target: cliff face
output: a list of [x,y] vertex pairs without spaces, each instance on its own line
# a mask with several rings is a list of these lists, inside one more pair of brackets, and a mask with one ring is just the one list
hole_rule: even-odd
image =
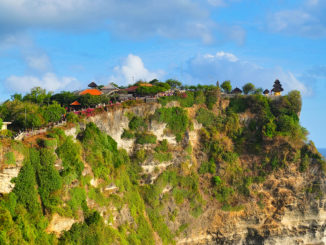
[[[266,244],[324,244],[326,241],[326,210],[325,187],[325,178],[321,176],[316,176],[316,169],[304,175],[298,174],[293,166],[292,171],[281,172],[269,177],[263,185],[251,186],[253,190],[264,194],[262,199],[265,204],[263,207],[257,205],[254,200],[247,204],[245,209],[240,212],[223,212],[215,208],[213,204],[208,204],[207,209],[201,217],[199,222],[191,227],[193,230],[184,238],[178,240],[178,244]],[[312,180],[316,185],[320,185],[322,191],[317,199],[309,197],[306,193],[305,186],[310,185]],[[200,228],[200,222],[204,222]]]
[[[286,170],[279,171],[269,176],[263,184],[254,184],[251,188],[253,192],[258,192],[263,196],[262,201],[264,207],[259,206],[254,198],[246,204],[244,210],[237,212],[221,211],[220,206],[216,201],[208,200],[203,214],[198,218],[194,218],[185,212],[181,218],[189,224],[186,232],[177,239],[177,244],[316,244],[326,242],[326,215],[325,180],[324,176],[316,166],[303,174],[299,172],[297,166],[293,165]],[[126,115],[132,113],[137,116],[145,117],[154,113],[156,109],[162,107],[158,104],[146,104],[141,106],[125,109],[94,117],[90,120],[117,141],[119,147],[125,148],[130,153],[135,148],[134,140],[121,140],[123,129],[128,128],[129,120]],[[151,183],[156,179],[154,170],[157,166],[161,172],[171,165],[179,165],[182,158],[175,153],[173,161],[161,163],[149,160],[141,164],[145,174],[151,174]],[[170,144],[176,146],[175,137],[164,133],[166,124],[155,121],[150,121],[149,128],[160,140],[167,139]],[[192,146],[199,151],[199,131],[203,126],[194,119],[195,114],[189,108],[188,115],[193,114],[193,130],[188,131],[186,137]],[[319,198],[309,196],[306,188],[312,185],[316,185],[321,191]],[[251,113],[240,114],[240,119],[245,125],[256,116]],[[223,102],[225,109],[229,103]],[[168,185],[164,192],[170,191]],[[165,208],[174,209],[173,205]],[[169,224],[172,229],[175,224]]]
[[[79,230],[74,226],[79,222],[86,222],[85,230],[92,226],[89,210],[96,210],[103,220],[101,227],[107,227],[112,240],[103,240],[104,243],[120,244],[142,241],[146,244],[308,244],[326,244],[326,180],[318,154],[311,146],[302,140],[292,140],[290,135],[281,134],[271,137],[255,133],[259,128],[265,130],[265,126],[258,125],[261,120],[257,112],[245,110],[236,114],[228,112],[227,107],[234,106],[227,101],[218,101],[210,111],[202,104],[176,110],[181,105],[176,101],[163,106],[157,103],[144,104],[102,113],[89,119],[76,127],[64,128],[65,136],[57,132],[45,140],[55,139],[56,143],[45,149],[52,149],[55,166],[61,174],[62,185],[47,195],[53,200],[57,197],[62,200],[41,208],[49,220],[45,232],[54,234],[66,243],[74,243],[68,235]],[[23,163],[22,155],[15,150],[15,165],[2,164],[0,172],[0,193],[6,195],[12,191],[14,184],[9,181],[13,178],[17,177]],[[129,156],[114,148],[114,143],[107,139],[93,126],[89,126],[89,122],[93,123],[103,132],[112,137],[118,147],[127,151]],[[138,143],[140,133],[155,135],[155,143]],[[41,171],[37,169],[40,165],[35,165],[38,189],[42,191]],[[132,117],[144,120],[132,131],[129,126]],[[134,136],[127,139],[121,137],[125,130],[131,130]],[[74,164],[75,160],[83,165],[81,172]],[[41,166],[44,152],[42,143],[40,147]],[[44,193],[39,191],[41,198],[36,202],[43,203]],[[185,113],[190,121],[179,121]],[[72,160],[68,157],[75,154],[77,159]],[[75,168],[77,173],[67,173]],[[142,231],[145,235],[137,237]],[[173,116],[173,121],[166,115]],[[72,136],[72,143],[67,136]],[[143,237],[149,237],[148,241]]]
[[[117,142],[118,146],[125,149],[130,153],[134,146],[134,140],[132,139],[128,140],[120,138],[124,130],[124,129],[128,129],[129,120],[127,115],[134,115],[140,117],[146,117],[150,115],[154,114],[155,110],[161,107],[161,105],[157,103],[152,103],[148,104],[142,104],[134,107],[128,108],[122,108],[95,116],[86,121],[88,122],[92,122],[96,124],[99,128],[101,130],[105,132],[113,138]],[[154,121],[149,124],[149,131],[156,135],[158,140],[167,139],[171,144],[176,144],[175,137],[170,135],[164,135],[165,123],[159,123],[156,121]]]

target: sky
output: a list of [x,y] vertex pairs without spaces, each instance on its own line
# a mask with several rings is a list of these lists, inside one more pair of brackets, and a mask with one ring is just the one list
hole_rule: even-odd
[[275,78],[280,80],[286,92],[296,89],[302,93],[303,105],[301,116],[301,123],[310,133],[309,138],[320,148],[326,148],[326,113],[324,112],[326,104],[326,10],[326,0],[163,0],[0,0],[0,101],[8,100],[13,93],[27,93],[32,87],[39,86],[55,92],[85,88],[92,81],[105,85],[112,82],[125,86],[141,79],[147,81],[157,78],[164,81],[169,78],[177,79],[186,84],[214,84],[218,81],[231,80],[233,87],[242,87],[245,83],[252,82],[258,87],[271,89]]

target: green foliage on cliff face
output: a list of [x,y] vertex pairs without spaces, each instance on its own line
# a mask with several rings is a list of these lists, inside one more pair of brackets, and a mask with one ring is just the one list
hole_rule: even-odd
[[[86,124],[86,129],[81,131],[76,140],[65,135],[63,130],[54,129],[37,141],[38,145],[26,151],[14,150],[25,153],[24,165],[15,181],[16,185],[13,191],[0,197],[0,244],[155,244],[154,231],[158,234],[164,244],[175,244],[175,237],[187,230],[187,221],[180,217],[180,209],[184,209],[195,218],[199,217],[206,205],[204,200],[216,202],[212,198],[220,202],[219,207],[225,211],[240,210],[245,202],[254,200],[256,194],[250,188],[253,183],[262,183],[269,174],[281,168],[286,168],[288,163],[295,162],[302,173],[312,166],[326,169],[326,163],[316,149],[312,142],[303,142],[304,130],[299,126],[298,113],[301,107],[299,94],[294,92],[275,100],[260,95],[238,96],[230,99],[230,105],[223,110],[217,105],[219,90],[214,87],[197,86],[188,91],[185,96],[181,94],[164,100],[179,100],[181,107],[159,108],[151,118],[142,118],[129,114],[129,129],[124,131],[121,138],[134,138],[137,144],[153,144],[144,146],[137,145],[130,158],[125,150],[119,149],[116,142],[102,131],[93,123]],[[154,135],[147,132],[147,120],[156,120],[167,124],[168,130],[176,135],[179,142],[187,132],[192,127],[185,108],[195,104],[199,104],[195,119],[204,126],[199,132],[200,142],[195,142],[193,151],[190,143],[176,146],[171,145],[165,140],[158,142]],[[75,224],[59,238],[45,232],[54,213],[76,219],[83,218],[81,222]],[[150,185],[151,176],[143,172],[140,163],[152,158],[160,162],[175,160],[174,164],[163,171],[154,171],[159,177]],[[114,220],[114,208],[117,213],[123,213],[127,220],[109,225]],[[306,187],[307,193],[320,193],[320,187],[312,184]],[[170,222],[179,222],[180,228],[173,226]],[[116,186],[114,190],[108,188],[111,184]],[[259,205],[263,207],[260,197]],[[87,163],[85,171],[83,163]],[[102,212],[106,206],[110,208]]]
[[53,151],[49,149],[40,149],[40,160],[38,163],[34,163],[34,167],[37,175],[38,189],[44,208],[51,212],[60,202],[60,198],[55,192],[62,188],[62,179],[58,172],[54,166],[55,157]]
[[83,170],[84,166],[81,160],[81,148],[79,144],[74,143],[74,142],[71,136],[69,137],[65,136],[63,131],[61,130],[56,130],[56,133],[50,134],[57,138],[59,142],[58,147],[56,150],[56,152],[61,160],[62,160],[62,163],[63,169],[60,174],[63,178],[64,182],[68,184],[72,182],[75,178],[79,179]]
[[134,133],[130,130],[127,130],[125,128],[121,136],[122,139],[131,139],[135,137]]
[[150,133],[137,133],[136,136],[136,143],[139,144],[155,144],[157,139],[158,138],[154,135]]
[[33,216],[37,216],[40,211],[40,204],[37,199],[37,195],[36,184],[35,174],[33,166],[34,159],[38,157],[34,155],[32,151],[30,155],[30,160],[27,160],[21,170],[18,176],[15,180],[15,188],[13,189],[13,193],[15,194],[17,198],[17,202],[22,204]]
[[117,150],[117,143],[109,136],[99,130],[94,123],[88,123],[86,129],[78,136],[81,142],[85,153],[86,161],[91,165],[93,172],[95,176],[107,180],[109,176],[113,169],[118,167],[125,163],[128,163],[129,160],[125,150]]
[[154,119],[160,122],[163,122],[167,124],[167,128],[173,133],[175,134],[176,138],[177,141],[181,141],[189,125],[189,119],[186,111],[183,109],[179,107],[172,107],[170,108],[161,108],[156,110],[154,115]]
[[[153,185],[148,185],[144,186],[142,193],[147,206],[146,210],[152,223],[154,230],[158,233],[162,240],[164,244],[174,244],[174,238],[173,234],[169,229],[166,223],[168,217],[162,215],[160,211],[164,206],[169,199],[169,195],[174,200],[177,205],[182,205],[186,200],[190,203],[191,211],[192,215],[196,217],[201,213],[202,200],[201,196],[199,192],[199,180],[197,175],[194,171],[189,175],[184,175],[177,172],[180,172],[176,169],[169,169],[161,174],[158,178]],[[163,190],[167,186],[171,186],[173,189],[165,194],[166,198],[159,198]]]
[[15,156],[13,152],[8,152],[4,155],[5,161],[5,163],[8,164],[15,164]]
[[129,123],[129,128],[132,130],[138,131],[140,130],[144,130],[146,127],[147,126],[143,118],[135,116],[133,116]]
[[[79,136],[79,141],[75,142],[71,137],[67,137],[62,130],[55,129],[48,133],[47,139],[39,140],[37,148],[30,148],[25,158],[25,163],[15,181],[16,185],[12,193],[0,197],[0,244],[111,244],[117,243],[126,244],[154,244],[153,231],[145,215],[145,207],[143,199],[140,195],[138,186],[139,170],[136,163],[131,164],[129,157],[125,151],[117,148],[117,144],[113,139],[102,132],[93,124],[88,124],[85,130]],[[133,224],[124,223],[117,229],[111,227],[104,223],[104,219],[95,211],[89,208],[86,201],[87,196],[98,205],[114,205],[118,210],[124,206],[128,208]],[[48,217],[57,212],[62,216],[79,218],[82,212],[85,219],[84,222],[77,223],[58,240],[54,235],[47,234],[45,230],[49,223]],[[103,186],[96,188],[90,186],[86,188],[85,184],[89,183],[88,176],[80,175],[83,169],[82,156],[88,159],[94,172],[106,185],[111,182],[115,183],[119,194],[112,194],[108,197],[102,191]],[[54,163],[61,162],[57,157],[62,160],[62,168],[60,172],[54,167]],[[48,139],[57,143],[48,147],[45,143]],[[109,172],[102,172],[108,167]]]
[[[305,139],[306,130],[300,126],[298,115],[301,109],[301,99],[299,91],[292,91],[288,95],[275,98],[271,98],[262,95],[238,96],[230,98],[230,102],[225,111],[221,111],[218,116],[211,111],[203,108],[199,109],[196,114],[196,118],[198,122],[203,124],[204,128],[201,131],[201,148],[207,155],[209,161],[201,164],[198,170],[199,174],[210,174],[216,177],[212,176],[212,186],[214,186],[214,196],[222,203],[225,210],[232,210],[241,206],[239,199],[246,198],[250,195],[250,186],[252,182],[262,182],[268,174],[280,168],[284,168],[288,162],[297,162],[299,166],[300,171],[305,171],[312,162],[318,163],[323,168],[325,165],[320,156],[310,153],[314,151],[312,146],[306,146],[301,149],[301,154],[298,162],[298,146],[302,145]],[[260,157],[265,156],[265,160],[260,163],[255,163],[246,170],[238,157],[242,154],[254,155]],[[267,150],[270,144],[276,144],[272,149]]]
[[218,119],[219,119],[214,113],[209,110],[202,108],[201,108],[197,111],[196,116],[196,120],[200,123],[205,127],[212,127],[216,126],[216,123],[218,123]]

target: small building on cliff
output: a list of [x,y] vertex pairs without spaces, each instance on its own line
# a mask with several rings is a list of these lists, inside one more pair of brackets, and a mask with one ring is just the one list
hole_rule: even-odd
[[274,83],[273,88],[271,91],[273,92],[275,96],[280,96],[282,91],[284,91],[284,89],[283,89],[281,84],[279,80],[277,78]]

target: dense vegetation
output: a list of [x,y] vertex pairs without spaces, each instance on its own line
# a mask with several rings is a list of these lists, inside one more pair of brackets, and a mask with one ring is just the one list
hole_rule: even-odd
[[[259,195],[251,189],[252,183],[262,183],[269,174],[284,168],[291,164],[296,164],[299,171],[305,172],[312,166],[317,166],[326,171],[326,164],[312,142],[306,140],[307,131],[300,126],[301,97],[299,91],[291,91],[287,95],[276,98],[260,95],[252,84],[246,84],[243,88],[245,94],[222,99],[219,86],[193,86],[172,96],[160,98],[161,107],[152,115],[141,116],[130,113],[125,114],[129,120],[128,127],[124,129],[121,138],[135,141],[135,149],[128,155],[125,149],[119,149],[113,138],[103,132],[93,123],[88,123],[84,129],[79,131],[76,140],[71,136],[66,136],[62,129],[54,128],[34,141],[22,143],[7,141],[0,146],[10,149],[3,152],[3,165],[15,165],[17,153],[24,155],[24,162],[18,177],[14,179],[15,185],[13,192],[0,196],[0,244],[155,244],[158,235],[163,244],[174,244],[176,237],[185,234],[190,220],[194,221],[200,218],[208,201],[225,211],[236,211],[242,209],[246,203],[259,200],[259,206],[263,207]],[[59,120],[64,109],[59,103],[64,105],[75,99],[74,95],[65,92],[55,95],[37,89],[26,96],[14,95],[12,100],[4,103],[1,107],[0,116],[6,120],[10,117],[16,127],[35,127]],[[63,232],[60,238],[46,232],[54,214],[76,220],[70,230]],[[166,124],[165,134],[176,138],[177,145],[169,144],[168,140],[157,139],[150,129],[150,124],[154,121]],[[156,166],[150,175],[141,168],[141,163],[150,164],[174,163],[163,170]],[[193,130],[196,121],[202,125],[197,142],[191,142],[189,134]],[[141,89],[143,94],[152,94],[151,89],[167,86],[153,79],[152,86]],[[226,81],[220,87],[228,94],[232,88],[230,81]],[[319,193],[318,184],[305,188],[308,193]],[[169,80],[165,83],[174,88],[182,86],[177,80]],[[78,123],[78,117],[73,114],[66,117],[72,123]],[[172,101],[178,102],[171,106],[165,106]],[[118,214],[123,217],[115,220]]]

